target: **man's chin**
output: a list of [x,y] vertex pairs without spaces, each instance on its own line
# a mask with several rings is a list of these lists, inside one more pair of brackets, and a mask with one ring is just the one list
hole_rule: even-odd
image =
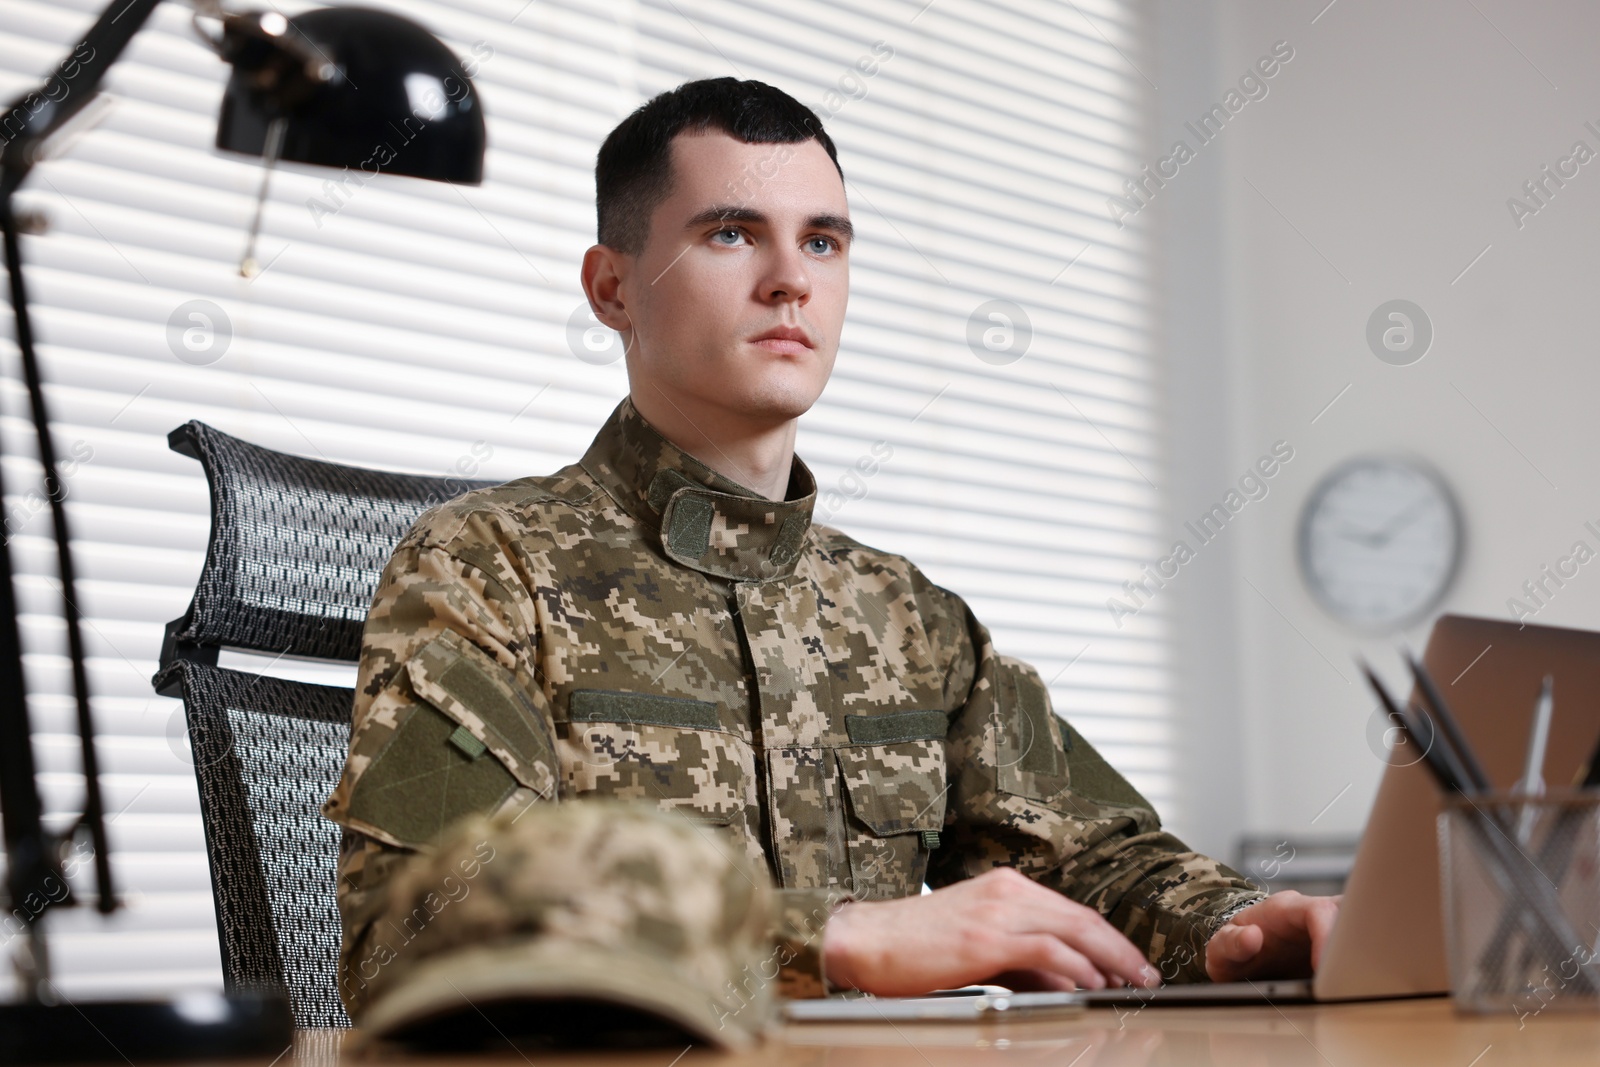
[[810,405],[801,406],[775,403],[740,403],[724,400],[718,406],[727,417],[731,417],[734,423],[740,424],[748,431],[767,431],[779,428],[793,422],[806,413]]
[[822,388],[805,385],[763,383],[747,389],[727,389],[718,396],[720,406],[748,420],[775,424],[794,420],[809,411],[820,395]]

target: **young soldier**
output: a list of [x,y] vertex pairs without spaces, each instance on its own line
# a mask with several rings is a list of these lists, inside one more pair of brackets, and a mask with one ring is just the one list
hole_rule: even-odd
[[932,583],[910,562],[811,521],[817,482],[793,451],[797,419],[816,401],[833,367],[845,311],[852,226],[834,145],[811,110],[764,83],[719,79],[689,83],[646,103],[609,134],[596,163],[599,239],[583,259],[582,282],[596,316],[624,338],[630,388],[578,464],[466,495],[425,514],[393,553],[367,619],[349,762],[325,812],[346,828],[339,889],[344,928],[340,990],[354,1012],[393,935],[373,928],[394,868],[464,814],[605,796],[652,802],[709,827],[704,831],[764,864],[779,889],[772,972],[785,995],[818,996],[831,987],[902,995],[992,978],[1045,989],[1310,974],[1337,901],[1257,891],[1236,873],[1163,832],[1151,807],[1051,706],[1046,687],[1028,664],[999,655],[961,598]]

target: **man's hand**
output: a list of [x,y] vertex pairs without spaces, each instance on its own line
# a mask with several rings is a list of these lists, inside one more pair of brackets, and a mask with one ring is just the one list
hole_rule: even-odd
[[1309,978],[1319,965],[1321,952],[1336,919],[1341,897],[1306,896],[1287,889],[1239,912],[1210,937],[1206,950],[1206,971],[1212,981],[1219,982],[1261,978]]
[[1159,985],[1159,974],[1132,943],[1091,908],[1081,905],[1007,867],[997,869],[919,897],[848,904],[826,923],[824,938],[824,971],[831,985],[883,995],[905,996],[996,979],[1007,986],[1051,989],[1102,988],[1110,985]]

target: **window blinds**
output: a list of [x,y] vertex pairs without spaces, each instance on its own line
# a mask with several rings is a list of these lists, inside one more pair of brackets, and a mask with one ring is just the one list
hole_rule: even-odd
[[[1142,219],[1118,228],[1104,204],[1145,156],[1145,33],[1132,1],[818,0],[382,0],[385,7],[419,20],[474,64],[491,136],[485,185],[463,188],[386,176],[330,188],[332,172],[286,164],[273,175],[254,281],[236,274],[261,169],[210,148],[226,68],[191,36],[187,6],[164,4],[109,76],[107,118],[31,176],[20,202],[49,216],[49,232],[24,243],[45,375],[70,496],[115,863],[129,906],[106,924],[88,909],[53,913],[54,965],[69,996],[219,986],[220,970],[196,794],[179,704],[150,691],[164,623],[182,613],[201,565],[209,515],[199,465],[166,449],[165,432],[193,417],[269,447],[345,462],[441,474],[511,478],[573,461],[626,387],[623,369],[585,314],[576,268],[593,234],[592,159],[605,133],[648,96],[693,77],[732,75],[774,82],[817,110],[838,143],[856,228],[852,298],[834,381],[802,425],[799,448],[822,482],[818,516],[873,545],[905,554],[968,601],[1002,650],[1036,665],[1062,711],[1159,805],[1173,793],[1167,643],[1158,602],[1117,625],[1105,603],[1163,551],[1160,386],[1150,338],[1151,264]],[[39,479],[12,344],[4,341],[0,429],[38,755],[47,810],[64,822],[82,801],[47,517],[27,496]],[[0,91],[10,98],[36,85],[93,20],[101,0],[13,0],[0,7]]]

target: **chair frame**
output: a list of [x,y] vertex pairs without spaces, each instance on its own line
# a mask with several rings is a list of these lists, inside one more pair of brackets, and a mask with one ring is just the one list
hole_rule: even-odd
[[[320,592],[341,598],[335,617],[291,613],[240,596],[242,554],[263,539],[243,536],[242,527],[253,521],[252,508],[273,504],[273,484],[322,492],[335,512],[341,499],[384,499],[392,506],[369,525],[394,536],[378,559],[374,530],[361,528],[363,508],[347,509],[342,516],[356,550],[367,557],[356,570],[375,588],[381,566],[404,533],[397,521],[410,522],[432,505],[492,482],[371,470],[279,453],[235,438],[194,420],[169,433],[169,447],[201,462],[211,492],[211,528],[205,562],[188,610],[167,626],[154,686],[160,695],[183,698],[200,799],[225,985],[228,992],[269,991],[288,996],[298,1028],[350,1026],[337,992],[338,918],[335,876],[328,878],[329,897],[305,902],[297,929],[281,929],[273,907],[273,889],[285,889],[285,879],[264,856],[263,829],[251,810],[251,770],[245,766],[231,711],[252,711],[283,720],[277,740],[293,746],[294,721],[342,726],[346,745],[354,690],[222,668],[218,657],[223,648],[327,662],[357,662],[362,624],[371,593],[331,585]],[[293,973],[283,957],[286,942],[328,963],[311,966],[312,973]],[[305,524],[324,549],[340,549],[338,523]],[[307,752],[324,776],[343,767],[345,750]],[[305,546],[281,537],[266,550],[303,551]],[[319,811],[323,796],[309,797],[294,817]],[[331,870],[337,865],[337,849],[325,858]],[[334,571],[351,572],[348,558]]]

